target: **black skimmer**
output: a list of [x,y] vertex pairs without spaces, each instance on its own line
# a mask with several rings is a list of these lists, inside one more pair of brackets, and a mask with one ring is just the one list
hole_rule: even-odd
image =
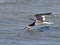
[[30,26],[38,25],[43,23],[45,20],[45,15],[51,15],[53,13],[44,13],[40,14],[35,14],[36,20],[35,20],[31,18],[29,19],[31,20],[35,21],[34,22],[26,26],[26,30],[29,31],[30,31],[31,26],[30,28]]

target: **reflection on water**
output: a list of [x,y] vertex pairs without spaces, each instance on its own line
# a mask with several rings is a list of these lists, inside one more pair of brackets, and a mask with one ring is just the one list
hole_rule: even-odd
[[[59,13],[60,15],[59,11],[60,13],[60,2],[59,4],[60,0],[0,0],[0,45],[46,45],[44,44],[49,45],[53,45],[51,44],[56,45],[60,44],[60,26],[59,28],[60,24],[60,20],[59,22],[60,17]],[[51,25],[51,29],[47,28],[49,29],[45,29],[44,27],[42,28],[44,29],[40,28],[37,30],[32,30],[29,32],[27,32],[24,28],[24,27],[32,22],[32,21],[29,20],[30,17],[36,18],[34,16],[34,14],[39,13],[43,13],[44,12],[51,12],[55,15],[57,15],[57,17],[46,18],[48,19],[45,21],[51,21],[55,23],[56,24]],[[40,30],[44,30],[41,32],[37,31]],[[31,28],[35,28],[37,27],[33,27]]]

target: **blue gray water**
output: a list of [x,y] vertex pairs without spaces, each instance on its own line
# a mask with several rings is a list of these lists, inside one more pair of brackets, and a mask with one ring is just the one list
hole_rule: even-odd
[[[60,0],[0,0],[0,45],[60,45]],[[40,29],[36,30],[32,30],[29,32],[27,32],[24,28],[24,27],[32,22],[32,21],[29,20],[30,17],[36,18],[34,16],[34,14],[41,13],[45,13],[46,12],[52,12],[53,14],[54,15],[58,15],[56,17],[52,17],[47,19],[47,21],[50,21],[55,23],[52,25],[50,25],[51,29],[43,29],[45,28],[39,30],[43,30],[45,31],[39,32],[41,31],[37,31]],[[32,27],[35,28],[37,27]]]

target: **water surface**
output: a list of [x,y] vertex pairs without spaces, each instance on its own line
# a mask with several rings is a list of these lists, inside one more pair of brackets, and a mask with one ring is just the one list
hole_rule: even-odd
[[[60,20],[59,22],[60,18],[60,0],[0,0],[0,45],[60,45]],[[47,30],[43,29],[45,31],[41,32],[37,31],[39,30],[32,30],[29,32],[28,32],[24,29],[23,28],[27,25],[31,23],[32,21],[29,20],[30,17],[36,18],[34,16],[34,14],[41,13],[45,13],[46,12],[52,12],[54,16],[55,15],[58,15],[55,17],[47,18],[47,22],[48,21],[54,22],[54,24],[50,26],[53,28],[49,29],[45,29]],[[36,28],[35,26],[34,28]]]

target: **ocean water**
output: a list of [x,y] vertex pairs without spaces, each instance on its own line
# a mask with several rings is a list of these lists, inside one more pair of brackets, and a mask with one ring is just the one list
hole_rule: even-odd
[[[60,0],[0,0],[0,45],[60,45]],[[24,30],[24,27],[32,22],[33,21],[29,20],[30,17],[35,18],[34,15],[35,14],[45,13],[48,12],[52,12],[52,15],[57,15],[54,17],[55,16],[49,17],[48,17],[46,21],[54,22],[55,23],[51,25],[47,25],[51,27],[49,28],[44,28],[43,26],[41,29],[40,26],[37,26],[37,27],[40,27],[38,28],[35,26],[31,28],[36,28],[36,31],[35,29],[34,31],[34,29],[32,30],[29,31],[31,32],[27,32],[25,28]],[[42,31],[39,31],[40,30]]]

